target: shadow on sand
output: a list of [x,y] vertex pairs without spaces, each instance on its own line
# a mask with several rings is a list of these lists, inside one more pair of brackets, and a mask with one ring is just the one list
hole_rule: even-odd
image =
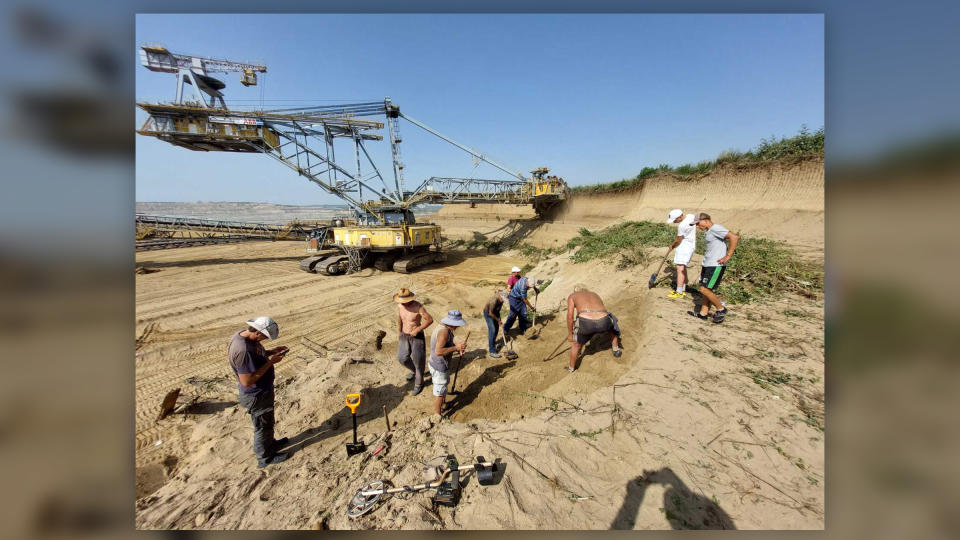
[[661,509],[673,529],[681,530],[690,529],[736,529],[729,515],[713,501],[701,495],[693,493],[677,475],[669,467],[654,471],[644,471],[642,475],[627,482],[627,495],[609,529],[633,529],[638,511],[642,504],[647,487],[652,484],[660,484],[666,487],[663,497],[663,505]]

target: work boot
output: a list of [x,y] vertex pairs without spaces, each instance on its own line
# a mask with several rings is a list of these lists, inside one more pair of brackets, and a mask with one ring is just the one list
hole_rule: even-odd
[[287,460],[291,455],[287,452],[280,452],[275,454],[268,458],[258,460],[258,468],[263,468],[268,465],[277,464]]

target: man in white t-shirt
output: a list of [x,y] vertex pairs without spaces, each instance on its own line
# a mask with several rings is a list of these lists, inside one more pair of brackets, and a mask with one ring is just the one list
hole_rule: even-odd
[[678,224],[677,237],[670,247],[668,253],[676,248],[673,261],[676,266],[677,274],[677,283],[676,290],[668,294],[668,298],[685,298],[687,278],[687,267],[695,250],[696,244],[696,230],[695,217],[692,213],[684,215],[681,209],[673,209],[668,215],[667,224]]

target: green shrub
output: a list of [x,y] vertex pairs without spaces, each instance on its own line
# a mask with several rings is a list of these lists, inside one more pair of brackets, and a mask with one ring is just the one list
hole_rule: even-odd
[[[723,281],[717,291],[730,303],[745,303],[760,299],[774,298],[788,292],[810,295],[823,290],[823,265],[803,260],[784,243],[764,238],[743,237],[728,264]],[[567,249],[579,248],[572,256],[573,263],[581,263],[596,259],[617,258],[616,264],[620,268],[644,266],[653,258],[661,256],[666,247],[676,238],[676,229],[667,224],[648,221],[631,221],[622,223],[594,232],[582,228],[580,235],[571,239],[566,245]],[[705,242],[702,232],[698,232],[698,253],[703,254]]]

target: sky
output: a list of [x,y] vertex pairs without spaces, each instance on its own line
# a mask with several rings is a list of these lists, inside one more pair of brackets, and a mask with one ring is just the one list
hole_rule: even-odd
[[[727,149],[748,150],[765,138],[795,135],[803,124],[814,130],[824,125],[824,18],[821,14],[717,15],[374,14],[368,15],[138,15],[136,19],[136,44],[161,44],[175,52],[267,64],[268,72],[257,87],[242,87],[239,74],[213,74],[228,84],[224,92],[228,107],[259,107],[274,108],[384,100],[387,95],[407,115],[523,174],[545,165],[573,186],[634,177],[644,166],[673,165],[712,159]],[[252,201],[285,204],[336,204],[339,200],[265,155],[189,151],[149,137],[136,136],[136,201]],[[401,126],[405,186],[408,191],[430,176],[505,179],[509,176],[403,120]],[[176,76],[137,67],[135,95],[138,101],[173,101]],[[388,141],[367,143],[379,169],[393,183]],[[338,163],[354,171],[351,147],[338,143]],[[137,128],[147,117],[137,109]],[[139,61],[132,46],[131,63]]]

